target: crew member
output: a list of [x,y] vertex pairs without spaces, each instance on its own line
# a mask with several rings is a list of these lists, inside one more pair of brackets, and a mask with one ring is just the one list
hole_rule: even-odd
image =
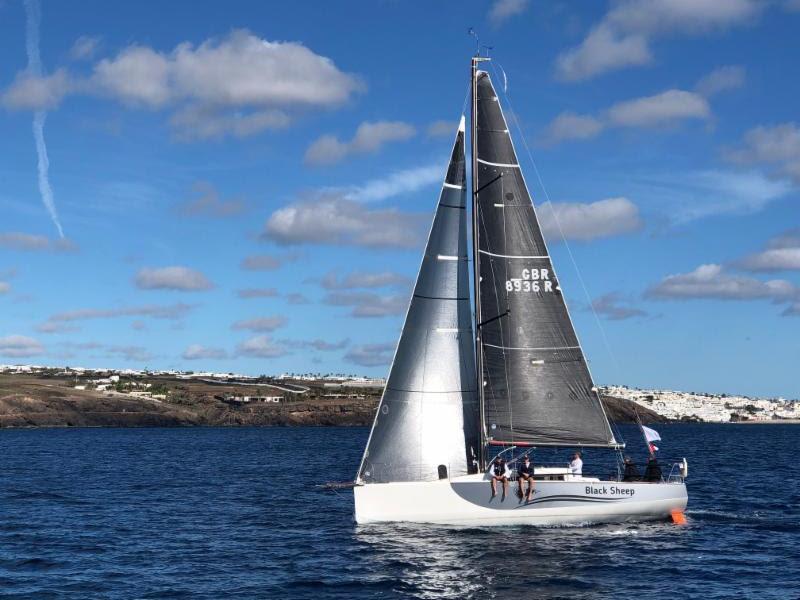
[[569,465],[570,472],[574,476],[581,476],[583,463],[581,457],[581,452],[575,452],[572,460]]
[[505,460],[498,457],[493,462],[490,468],[491,478],[492,499],[497,495],[496,486],[497,481],[502,482],[503,488],[503,493],[501,501],[504,501],[507,494],[510,473]]
[[646,467],[644,476],[644,480],[648,482],[654,482],[659,483],[662,479],[662,472],[655,456],[653,454],[648,460]]
[[640,474],[636,465],[628,455],[624,459],[624,465],[623,482],[629,482],[638,481],[641,479]]
[[[518,495],[521,500],[524,497],[527,502],[531,501],[534,491],[534,467],[528,455],[525,455],[521,462],[517,467],[518,483]],[[523,482],[527,482],[527,492],[523,493]]]

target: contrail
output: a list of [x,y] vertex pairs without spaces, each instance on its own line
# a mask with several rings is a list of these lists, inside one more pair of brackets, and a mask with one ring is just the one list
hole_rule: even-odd
[[[52,189],[49,180],[49,163],[44,135],[44,126],[47,114],[45,110],[39,110],[34,113],[33,131],[38,157],[38,183],[42,200],[61,238],[64,238],[63,231],[54,202]],[[38,0],[25,0],[25,7],[27,20],[26,25],[26,47],[28,59],[28,72],[35,77],[42,77],[42,67],[39,48],[39,27],[41,12]]]

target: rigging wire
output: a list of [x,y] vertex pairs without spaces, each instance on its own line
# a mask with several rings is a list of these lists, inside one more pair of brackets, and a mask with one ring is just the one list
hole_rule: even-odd
[[[518,120],[516,111],[506,85],[503,92],[506,103],[509,107],[517,132],[536,175],[538,182],[547,201],[551,206],[552,214],[562,240],[565,246],[598,328],[607,352],[611,359],[618,379],[621,375],[621,368],[603,327],[571,248],[567,240],[556,212],[552,210],[552,201],[537,166]],[[494,63],[490,61],[489,65],[495,76],[499,79]],[[504,80],[507,85],[507,79],[503,68],[498,64],[503,74]]]

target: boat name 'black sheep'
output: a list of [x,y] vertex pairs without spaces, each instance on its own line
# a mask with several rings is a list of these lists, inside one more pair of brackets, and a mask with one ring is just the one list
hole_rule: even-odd
[[599,487],[585,486],[585,495],[603,495],[626,496],[635,496],[635,489],[629,488],[622,488],[615,486],[607,486]]

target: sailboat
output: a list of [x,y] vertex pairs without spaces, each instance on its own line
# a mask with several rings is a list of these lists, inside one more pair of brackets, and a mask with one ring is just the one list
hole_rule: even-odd
[[[615,438],[576,334],[532,202],[497,93],[488,72],[479,68],[488,58],[476,54],[471,63],[471,201],[468,205],[465,156],[466,122],[461,118],[416,282],[386,384],[353,487],[356,523],[407,522],[471,525],[531,524],[564,525],[667,518],[682,513],[687,503],[685,459],[658,482],[624,481],[617,477],[605,480],[576,473],[567,467],[534,465],[534,494],[532,498],[491,494],[489,468],[495,455],[508,457],[509,466],[536,448],[596,448],[619,452],[625,446]],[[471,210],[472,248],[468,246],[467,210]],[[470,297],[471,279],[474,290],[474,316]]]

